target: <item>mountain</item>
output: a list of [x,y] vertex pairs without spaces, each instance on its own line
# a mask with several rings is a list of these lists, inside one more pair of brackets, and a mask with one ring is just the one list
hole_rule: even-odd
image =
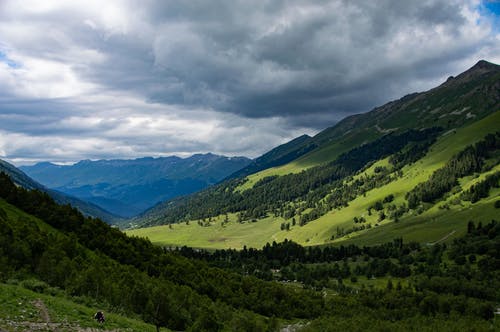
[[53,189],[89,202],[122,217],[131,217],[143,211],[157,203],[177,196],[189,194],[215,184],[232,173],[248,165],[252,161],[243,157],[227,157],[210,154],[196,154],[188,158],[171,157],[151,158],[143,158],[131,160],[100,160],[96,161],[84,160],[69,166],[56,165],[51,163],[45,162],[30,166],[24,166],[20,168],[30,176],[46,186]]
[[[428,91],[409,95],[363,114],[350,116],[305,142],[315,148],[284,165],[265,169],[245,177],[231,179],[197,194],[168,201],[158,205],[134,220],[136,227],[180,223],[168,231],[158,228],[130,231],[134,235],[147,236],[155,231],[155,241],[167,245],[189,244],[200,247],[227,247],[260,246],[271,240],[282,240],[286,238],[308,245],[348,241],[355,236],[357,240],[373,243],[390,236],[406,236],[420,241],[440,239],[435,236],[445,237],[471,217],[480,216],[485,222],[497,213],[493,205],[499,194],[494,181],[500,168],[498,146],[500,122],[500,66],[481,60],[469,70]],[[427,220],[442,220],[440,225],[428,225]]]
[[468,70],[455,77],[451,76],[443,84],[426,92],[414,93],[376,108],[369,112],[350,116],[342,120],[335,125],[324,130],[315,136],[311,141],[317,148],[294,162],[298,165],[308,167],[333,160],[341,153],[391,132],[400,132],[407,129],[418,129],[438,126],[447,129],[457,128],[477,121],[497,110],[500,97],[500,66],[482,60]]
[[98,218],[111,224],[121,223],[121,218],[103,209],[96,205],[79,199],[55,190],[49,189],[31,178],[22,171],[13,165],[5,161],[0,159],[0,172],[3,172],[10,176],[13,181],[18,185],[26,189],[36,189],[48,193],[54,200],[60,204],[69,204],[81,211],[85,215]]

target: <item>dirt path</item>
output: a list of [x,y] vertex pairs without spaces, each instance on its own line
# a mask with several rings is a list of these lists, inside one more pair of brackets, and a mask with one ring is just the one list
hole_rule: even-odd
[[48,309],[42,299],[36,299],[31,302],[38,311],[39,313],[39,322],[0,320],[0,332],[7,332],[1,326],[9,327],[9,330],[28,332],[38,332],[36,331],[45,332],[49,331],[60,332],[112,332],[129,331],[125,330],[114,329],[110,330],[99,328],[86,328],[66,322],[60,323],[52,322],[50,316]]
[[297,323],[284,326],[280,329],[280,332],[297,332],[301,330],[304,327],[310,324],[308,323],[310,322],[304,323],[301,322]]
[[429,245],[434,245],[445,240],[456,232],[456,230],[453,230],[453,231],[446,235],[442,238],[437,241],[430,243],[427,244]]
[[32,303],[39,311],[40,318],[41,318],[43,322],[48,324],[51,323],[50,316],[47,308],[44,303],[41,299],[37,299],[32,302]]

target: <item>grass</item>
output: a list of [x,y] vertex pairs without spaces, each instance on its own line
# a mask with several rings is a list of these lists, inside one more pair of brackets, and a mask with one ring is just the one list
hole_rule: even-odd
[[229,223],[222,225],[222,217],[217,218],[208,226],[201,226],[195,221],[190,222],[189,225],[183,223],[170,226],[165,225],[125,231],[129,235],[149,238],[153,244],[165,246],[181,246],[185,245],[197,248],[211,248],[215,249],[228,248],[242,249],[246,245],[250,247],[260,248],[268,242],[278,239],[278,234],[282,232],[280,229],[282,219],[269,217],[255,222],[245,222],[241,224],[237,222],[235,215],[229,215]]
[[[30,329],[31,324],[39,324],[36,326],[46,326],[46,330],[56,329],[58,331],[75,331],[87,329],[107,331],[105,330],[122,331],[156,331],[154,326],[132,318],[110,312],[105,312],[106,320],[105,324],[99,324],[93,319],[93,315],[99,310],[104,309],[97,306],[88,306],[77,303],[63,296],[53,296],[32,291],[24,288],[19,285],[0,283],[0,330],[5,331],[25,331]],[[50,319],[49,325],[41,315],[39,307],[34,304],[38,302],[43,304],[47,309]],[[169,331],[163,328],[162,331]]]
[[[387,242],[401,236],[406,240],[430,243],[444,239],[449,241],[463,233],[469,220],[488,222],[499,215],[498,209],[494,209],[493,203],[500,195],[497,189],[491,192],[490,197],[473,204],[464,201],[461,206],[450,204],[458,195],[452,195],[444,201],[438,203],[420,215],[405,215],[399,223],[386,220],[378,223],[378,214],[368,215],[368,208],[372,205],[390,194],[395,195],[392,204],[399,205],[405,202],[404,195],[418,184],[425,181],[436,170],[441,167],[454,155],[465,147],[480,140],[488,133],[497,131],[500,120],[500,112],[496,112],[487,117],[468,126],[447,132],[441,136],[424,157],[415,163],[403,168],[403,176],[381,187],[372,190],[350,202],[348,207],[331,211],[320,218],[301,227],[297,225],[286,231],[280,229],[282,222],[292,222],[279,217],[268,217],[257,222],[237,223],[234,215],[230,217],[230,222],[222,227],[221,216],[208,227],[200,227],[195,220],[188,224],[176,224],[171,227],[161,226],[127,231],[128,234],[149,238],[155,244],[171,246],[180,246],[184,245],[203,248],[241,248],[245,245],[249,247],[261,248],[265,243],[274,241],[278,242],[289,239],[304,245],[311,245],[356,243],[361,245]],[[348,229],[354,227],[353,218],[363,216],[373,227],[369,230],[360,231],[331,241],[331,237],[337,235],[337,228]],[[304,165],[296,161],[284,166],[267,170],[251,176],[251,182],[265,176],[279,173],[285,174],[291,170],[297,171]],[[461,185],[464,190],[485,177],[487,173],[475,177],[461,178]],[[365,174],[372,174],[376,166],[388,166],[387,158],[379,161],[366,170]],[[450,205],[449,211],[438,208],[446,202]],[[489,173],[500,169],[498,164]]]

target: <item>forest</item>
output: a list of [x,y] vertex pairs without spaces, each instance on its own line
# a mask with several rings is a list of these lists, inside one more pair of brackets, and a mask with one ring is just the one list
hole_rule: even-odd
[[[280,325],[299,320],[308,322],[305,330],[335,330],[348,323],[362,327],[370,321],[377,323],[381,330],[393,327],[408,328],[419,321],[422,327],[432,328],[438,326],[451,331],[473,325],[486,327],[496,323],[493,314],[500,297],[500,254],[500,224],[494,220],[486,224],[469,222],[466,236],[447,245],[438,243],[430,246],[404,242],[401,238],[379,246],[303,247],[290,241],[269,244],[259,250],[246,247],[243,251],[223,250],[212,252],[183,248],[172,250],[153,246],[148,240],[129,237],[99,220],[86,217],[71,207],[58,205],[46,194],[36,190],[28,191],[15,185],[3,172],[0,176],[0,197],[6,202],[40,219],[38,223],[27,215],[20,215],[14,221],[5,210],[0,209],[0,281],[23,280],[25,286],[43,293],[58,289],[73,298],[94,298],[110,310],[136,316],[157,326],[178,330],[207,331],[276,331]],[[374,279],[385,281],[384,287],[368,287],[363,281]]]

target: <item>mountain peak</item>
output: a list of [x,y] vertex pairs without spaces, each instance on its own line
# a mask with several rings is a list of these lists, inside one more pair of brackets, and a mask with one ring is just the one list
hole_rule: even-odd
[[483,60],[479,60],[474,66],[469,69],[472,70],[486,70],[484,69],[491,70],[499,70],[500,66],[496,64]]
[[479,75],[490,72],[499,72],[500,70],[500,66],[496,64],[484,60],[480,60],[472,67],[463,73],[458,76],[458,77],[463,76],[467,77]]
[[463,83],[482,76],[486,74],[495,74],[500,72],[500,65],[495,64],[484,60],[480,60],[473,66],[464,72],[455,77],[451,76],[447,79],[444,85],[451,85]]

